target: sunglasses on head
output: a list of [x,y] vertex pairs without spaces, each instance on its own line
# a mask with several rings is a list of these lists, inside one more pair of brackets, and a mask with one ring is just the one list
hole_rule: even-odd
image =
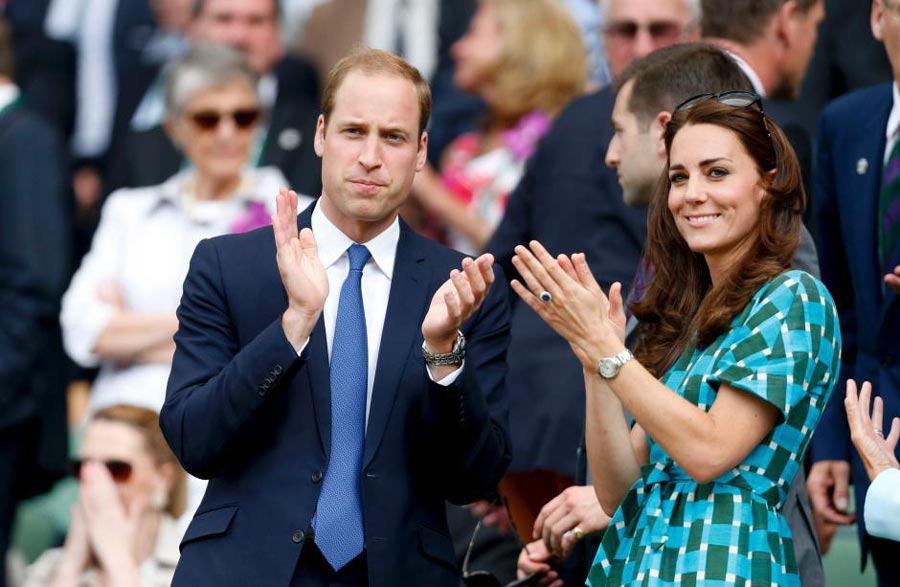
[[260,110],[255,108],[248,108],[244,109],[238,109],[231,112],[221,112],[210,110],[203,110],[187,114],[196,127],[205,131],[210,131],[216,129],[224,118],[230,118],[237,129],[246,130],[254,126],[259,119],[261,114]]
[[688,110],[701,103],[710,100],[714,100],[722,104],[739,108],[744,108],[756,106],[759,111],[764,114],[761,96],[754,92],[742,90],[732,90],[720,93],[705,93],[694,96],[683,101],[674,110],[675,113],[682,111]]
[[133,469],[132,464],[126,461],[114,459],[103,461],[95,459],[77,459],[71,461],[70,465],[71,471],[73,476],[80,478],[83,465],[88,462],[99,462],[105,466],[113,480],[118,483],[122,483],[128,481],[132,475]]
[[639,31],[644,30],[655,40],[673,40],[680,36],[684,29],[678,23],[669,21],[655,21],[648,23],[639,23],[632,21],[616,21],[610,23],[605,27],[604,31],[607,36],[619,39],[630,40],[634,40],[637,36]]
[[689,110],[699,104],[710,100],[714,100],[721,104],[737,108],[744,108],[755,107],[759,112],[762,118],[765,129],[771,141],[777,155],[777,149],[768,124],[768,118],[762,106],[762,99],[760,95],[754,92],[743,90],[732,90],[721,93],[703,93],[685,100],[678,105],[672,113],[676,113]]
[[[477,536],[484,522],[479,518],[471,537],[465,554],[461,571],[461,578],[466,587],[533,587],[539,585],[542,576],[536,573],[527,576],[521,579],[513,581],[505,585],[491,572],[482,570],[469,571],[469,563]],[[510,515],[509,517],[512,531],[521,547],[527,550],[527,546],[522,543],[517,529]],[[503,498],[503,505],[509,511],[507,503]]]

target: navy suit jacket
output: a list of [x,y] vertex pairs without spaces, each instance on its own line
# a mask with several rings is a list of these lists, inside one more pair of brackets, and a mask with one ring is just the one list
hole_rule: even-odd
[[[891,417],[900,415],[900,302],[897,295],[883,284],[884,269],[878,263],[877,242],[877,220],[888,117],[893,104],[891,84],[883,84],[847,95],[831,103],[824,111],[819,126],[814,204],[822,278],[832,294],[838,307],[843,337],[843,354],[841,378],[811,444],[813,460],[835,459],[852,461],[853,465],[853,481],[856,486],[857,512],[862,512],[868,481],[862,463],[851,445],[843,400],[846,377],[872,381],[875,392],[883,398],[885,406],[885,422],[889,425]],[[891,253],[892,265],[900,264],[900,246]],[[862,515],[857,520],[863,525]]]
[[[511,262],[515,246],[537,239],[553,254],[584,252],[594,274],[604,289],[617,280],[628,289],[632,283],[646,237],[646,208],[633,208],[625,205],[615,172],[606,166],[604,160],[613,132],[610,120],[615,100],[614,88],[608,87],[599,92],[577,98],[562,111],[530,160],[522,180],[512,194],[504,217],[485,250],[493,253],[510,277],[517,274]],[[512,434],[515,453],[511,470],[528,471],[543,469],[575,477],[576,451],[580,445],[584,419],[584,384],[581,366],[567,342],[553,331],[537,314],[516,298],[513,308],[509,384]]]
[[70,210],[66,195],[66,158],[63,140],[49,123],[23,106],[14,104],[0,114],[0,267],[0,422],[0,437],[5,440],[0,459],[9,458],[6,439],[16,437],[34,438],[27,467],[18,470],[14,479],[19,497],[44,492],[66,472],[67,446],[65,391],[66,387],[66,359],[62,348],[58,320],[60,299],[70,276]]
[[[331,431],[329,367],[324,324],[320,318],[300,358],[286,339],[279,320],[288,303],[277,268],[271,227],[201,242],[192,259],[178,313],[177,347],[161,418],[162,431],[188,473],[210,480],[203,502],[185,534],[174,584],[196,586],[289,585],[309,530],[328,461]],[[458,587],[458,574],[445,516],[445,499],[462,505],[489,495],[511,460],[505,382],[509,323],[508,287],[501,274],[480,309],[463,326],[468,348],[465,366],[455,384],[445,388],[429,379],[421,352],[421,324],[434,294],[463,256],[418,235],[402,223],[368,422],[361,481],[370,585],[420,585]],[[297,219],[300,226],[310,226],[312,205]]]

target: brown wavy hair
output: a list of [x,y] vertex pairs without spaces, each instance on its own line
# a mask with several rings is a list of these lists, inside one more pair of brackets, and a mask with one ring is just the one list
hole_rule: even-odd
[[711,99],[674,114],[667,127],[665,137],[666,149],[670,151],[674,138],[681,129],[689,125],[712,124],[729,130],[735,134],[746,151],[755,162],[765,194],[761,203],[758,229],[747,252],[721,282],[713,286],[704,255],[691,251],[677,228],[667,202],[671,186],[668,161],[656,188],[649,210],[647,243],[644,262],[653,276],[644,294],[639,301],[631,305],[631,310],[641,323],[641,340],[635,354],[642,364],[659,378],[690,344],[705,348],[723,334],[761,286],[789,268],[799,244],[802,214],[806,200],[799,163],[793,149],[781,129],[754,106],[740,108],[721,104]]

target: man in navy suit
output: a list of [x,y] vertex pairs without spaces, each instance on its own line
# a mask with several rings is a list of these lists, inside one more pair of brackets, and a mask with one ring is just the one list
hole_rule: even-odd
[[160,425],[186,471],[211,480],[203,500],[184,537],[174,585],[402,585],[457,586],[458,574],[445,516],[445,499],[462,505],[489,495],[511,461],[505,380],[509,326],[508,289],[502,276],[495,284],[490,254],[472,260],[417,235],[397,217],[416,173],[426,162],[430,90],[417,71],[401,59],[383,51],[367,51],[342,59],[329,76],[315,137],[316,152],[322,158],[323,196],[296,219],[296,194],[281,191],[272,229],[204,241],[196,249],[184,287],[173,365]]
[[[831,103],[824,111],[819,126],[816,181],[813,200],[823,280],[833,295],[839,310],[844,343],[840,390],[848,377],[871,381],[875,392],[883,397],[885,422],[900,413],[900,245],[879,252],[879,228],[886,216],[879,213],[879,199],[891,194],[882,194],[885,172],[896,164],[895,148],[900,130],[900,100],[896,84],[900,77],[900,4],[895,0],[873,0],[870,25],[876,38],[884,43],[893,70],[894,82],[854,92]],[[814,508],[831,524],[850,524],[855,518],[849,511],[848,486],[851,479],[856,489],[856,513],[862,512],[869,481],[859,457],[852,448],[841,394],[837,394],[825,412],[811,448],[814,463],[808,479]],[[866,535],[862,516],[857,515],[864,554],[871,551],[881,586],[900,585],[899,544]],[[895,206],[900,198],[893,192]]]

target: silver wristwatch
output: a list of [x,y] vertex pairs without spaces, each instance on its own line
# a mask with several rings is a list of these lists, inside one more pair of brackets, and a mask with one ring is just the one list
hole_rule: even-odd
[[624,364],[634,358],[630,350],[626,349],[614,356],[601,358],[598,362],[597,368],[597,372],[603,379],[611,379],[615,378]]
[[452,349],[449,353],[434,353],[429,351],[424,341],[422,345],[422,352],[426,364],[431,366],[442,365],[457,365],[462,364],[466,354],[466,341],[464,336],[459,330],[457,337]]

